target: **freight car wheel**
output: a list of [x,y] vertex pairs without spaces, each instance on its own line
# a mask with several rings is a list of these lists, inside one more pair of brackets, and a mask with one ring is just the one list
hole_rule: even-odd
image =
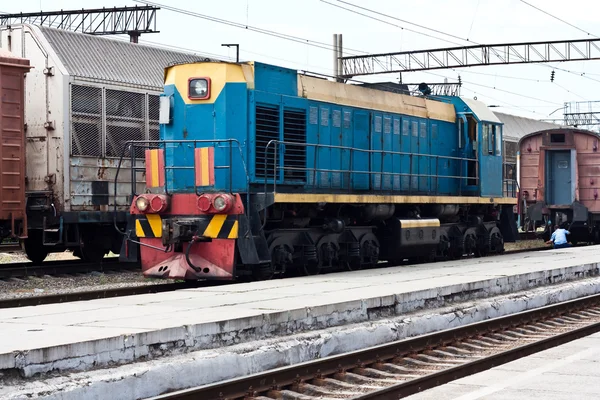
[[26,254],[27,258],[33,262],[34,264],[38,264],[42,263],[49,253],[48,249],[43,246],[42,241],[42,233],[35,231],[29,231],[28,238],[23,241],[22,246]]
[[82,259],[88,262],[93,263],[100,263],[103,259],[107,252],[102,246],[102,240],[96,240],[94,232],[84,232],[81,239],[82,244],[81,245],[78,253]]

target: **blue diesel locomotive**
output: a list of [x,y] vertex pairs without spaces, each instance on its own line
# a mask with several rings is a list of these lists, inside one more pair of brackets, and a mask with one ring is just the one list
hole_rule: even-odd
[[503,252],[505,241],[515,241],[517,232],[513,209],[517,201],[515,192],[507,194],[503,180],[502,124],[484,104],[468,98],[416,96],[337,82],[303,74],[295,70],[255,62],[241,63],[206,62],[175,65],[165,69],[165,88],[160,100],[160,142],[130,142],[131,158],[145,154],[145,193],[132,193],[131,217],[121,257],[130,261],[139,256],[145,276],[179,279],[234,279],[245,276],[263,280],[284,273],[313,275],[331,269],[360,269],[383,261],[430,261]]

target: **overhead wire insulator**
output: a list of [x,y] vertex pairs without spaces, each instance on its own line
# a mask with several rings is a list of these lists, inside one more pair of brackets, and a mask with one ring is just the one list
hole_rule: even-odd
[[553,69],[551,72],[550,81],[553,82],[554,82],[555,72]]

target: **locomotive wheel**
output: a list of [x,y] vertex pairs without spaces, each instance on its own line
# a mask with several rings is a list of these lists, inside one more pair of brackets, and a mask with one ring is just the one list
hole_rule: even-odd
[[319,260],[315,262],[306,263],[302,265],[302,270],[305,276],[316,275],[317,275],[321,272],[322,268],[322,264],[320,260]]
[[440,240],[436,254],[436,257],[440,259],[441,260],[445,260],[449,258],[450,252],[450,238],[445,234],[441,234],[440,236]]
[[[269,251],[271,256],[272,274],[273,276],[275,274],[284,275],[289,266],[293,265],[293,260],[294,250],[293,245],[287,243],[284,237],[278,237],[273,240],[269,246]],[[265,279],[271,279],[271,277]]]
[[265,264],[261,264],[253,266],[252,271],[252,275],[255,280],[259,281],[272,279],[275,273],[275,269],[272,263],[267,263]]
[[475,251],[475,256],[478,257],[484,257],[490,254],[491,250],[490,241],[491,243],[491,232],[486,231],[478,238],[477,243],[478,241],[477,247]]
[[378,240],[376,236],[372,233],[367,233],[361,237],[360,242],[360,247],[362,264],[371,267],[376,266],[379,260],[380,249],[380,245]]
[[22,246],[26,254],[27,258],[35,264],[41,264],[49,253],[48,249],[43,246],[42,241],[42,233],[37,231],[30,231],[27,239],[22,242]]
[[504,252],[504,244],[503,237],[498,227],[494,227],[489,233],[489,237],[488,241],[489,251],[494,254],[499,254]]
[[448,232],[449,236],[448,236],[450,241],[449,258],[455,260],[461,259],[463,255],[464,249],[464,237],[459,228],[453,225]]
[[475,229],[474,228],[470,228],[465,231],[465,232],[463,236],[464,246],[464,252],[466,255],[470,255],[476,252],[477,250],[477,233]]

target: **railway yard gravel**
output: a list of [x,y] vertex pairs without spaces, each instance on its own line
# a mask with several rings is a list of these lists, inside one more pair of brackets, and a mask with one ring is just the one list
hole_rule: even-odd
[[[123,271],[95,272],[80,274],[82,273],[63,275],[47,275],[42,277],[12,278],[0,281],[0,299],[21,298],[25,297],[72,293],[97,290],[106,290],[127,287],[145,286],[166,283],[162,280],[144,278],[140,271]],[[0,264],[6,264],[27,261],[25,254],[18,252],[12,253],[0,253]],[[49,254],[46,261],[55,260],[62,260],[66,261],[78,259],[69,252]]]
[[25,279],[17,278],[12,278],[8,280],[0,280],[0,299],[20,298],[34,296],[74,293],[99,290],[106,290],[127,287],[145,286],[166,283],[162,280],[144,278],[139,271],[119,271],[106,273],[98,272],[94,272],[86,274],[36,277],[32,276]]

